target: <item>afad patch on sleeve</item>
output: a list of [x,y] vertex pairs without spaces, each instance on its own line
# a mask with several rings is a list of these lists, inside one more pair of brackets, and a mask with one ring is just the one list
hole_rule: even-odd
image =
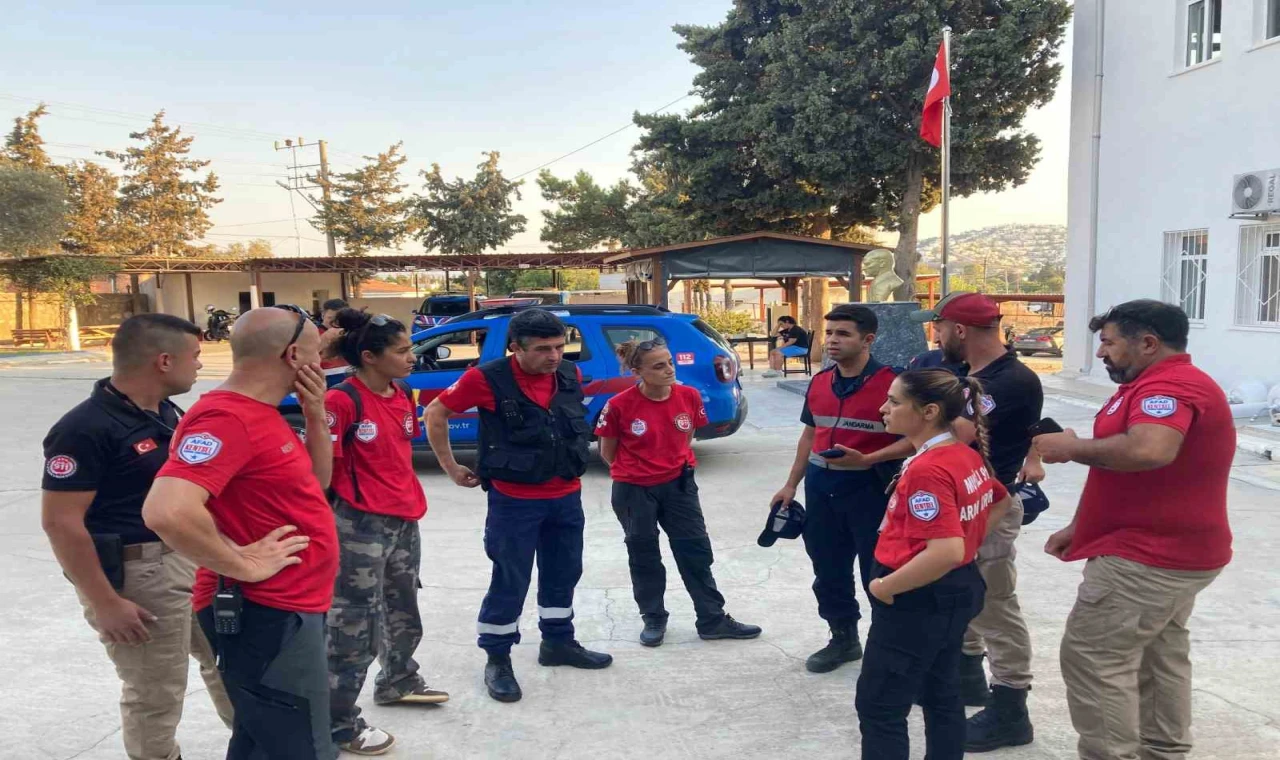
[[1145,399],[1141,402],[1141,406],[1143,413],[1149,416],[1157,418],[1165,418],[1171,416],[1176,412],[1178,407],[1177,400],[1168,396],[1153,396]]
[[184,437],[176,448],[176,453],[179,459],[188,464],[201,464],[209,461],[218,455],[222,447],[222,443],[220,439],[208,433],[193,433]]
[[940,502],[934,494],[924,491],[917,491],[908,500],[909,511],[914,518],[927,522],[933,520],[940,514]]

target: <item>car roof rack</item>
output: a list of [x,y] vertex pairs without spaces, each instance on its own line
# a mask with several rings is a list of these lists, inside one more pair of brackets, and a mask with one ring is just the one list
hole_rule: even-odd
[[571,315],[597,315],[601,316],[622,315],[662,316],[671,314],[668,310],[648,305],[622,304],[536,304],[532,305],[510,305],[479,309],[475,311],[452,317],[447,321],[450,323],[491,318],[515,313],[529,309],[542,309],[556,313],[563,313]]

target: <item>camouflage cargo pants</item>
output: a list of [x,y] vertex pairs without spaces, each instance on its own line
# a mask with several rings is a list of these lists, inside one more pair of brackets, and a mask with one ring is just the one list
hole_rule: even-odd
[[327,619],[329,677],[331,696],[331,728],[336,741],[346,741],[362,725],[356,703],[371,663],[378,658],[381,669],[375,680],[375,703],[393,702],[424,683],[413,655],[422,638],[422,625],[417,601],[421,548],[418,522],[360,511],[338,498],[335,514],[340,546],[340,568],[335,583],[333,603]]

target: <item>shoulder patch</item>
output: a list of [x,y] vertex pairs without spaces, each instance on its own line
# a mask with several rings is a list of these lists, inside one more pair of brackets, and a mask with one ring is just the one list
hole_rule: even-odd
[[1152,396],[1143,400],[1141,405],[1143,413],[1149,416],[1157,418],[1163,418],[1171,416],[1176,412],[1178,407],[1177,400],[1168,396]]
[[989,415],[996,407],[996,403],[991,395],[985,394],[980,395],[980,403],[981,409],[984,415]]
[[175,452],[180,460],[188,464],[201,464],[211,460],[217,456],[223,445],[220,439],[208,433],[195,433],[185,436],[176,447]]
[[940,502],[934,494],[924,491],[917,491],[908,499],[908,504],[911,515],[920,520],[926,522],[934,520],[940,512]]
[[52,477],[58,479],[64,479],[73,475],[78,469],[78,463],[74,458],[68,455],[59,454],[48,459],[46,463],[46,472]]
[[327,427],[332,428],[336,425],[337,419],[334,413],[330,410],[326,410],[325,415],[325,422]]

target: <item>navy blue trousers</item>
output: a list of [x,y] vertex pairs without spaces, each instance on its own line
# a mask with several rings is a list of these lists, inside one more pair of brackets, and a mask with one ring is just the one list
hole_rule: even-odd
[[861,615],[854,588],[854,561],[858,562],[862,585],[865,590],[870,581],[879,529],[887,507],[888,498],[884,492],[885,485],[873,471],[840,471],[826,469],[809,464],[805,479],[805,498],[806,522],[803,535],[806,550],[812,562],[815,578],[812,588],[817,598],[819,616],[829,622],[858,620]]
[[516,499],[492,489],[488,493],[488,512],[485,525],[484,546],[492,565],[490,586],[481,606],[478,622],[478,645],[491,654],[505,654],[520,641],[519,620],[528,591],[535,559],[538,567],[538,588],[539,626],[544,641],[565,642],[574,639],[573,598],[576,585],[582,574],[583,531],[585,523],[580,491],[557,499]]

